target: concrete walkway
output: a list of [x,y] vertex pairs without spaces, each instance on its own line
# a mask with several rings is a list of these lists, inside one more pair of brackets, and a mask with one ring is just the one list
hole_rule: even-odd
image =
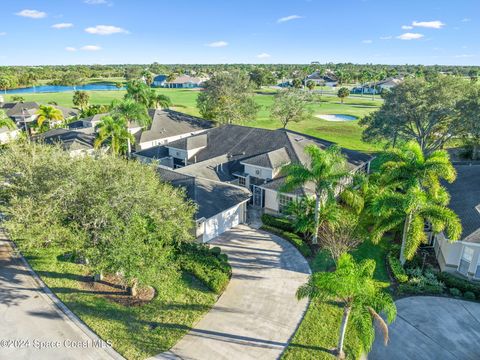
[[471,302],[449,298],[420,296],[400,299],[396,302],[398,314],[396,320],[390,327],[390,341],[387,347],[384,346],[382,336],[378,332],[373,349],[367,359],[374,360],[380,359],[399,360],[407,359],[428,360],[480,359],[480,303]]
[[297,288],[307,280],[310,270],[307,262],[291,244],[276,236],[245,226],[240,226],[222,235],[213,241],[212,245],[221,247],[223,252],[227,254],[233,270],[233,275],[228,287],[208,314],[183,338],[169,352],[158,355],[151,359],[226,359],[230,360],[257,359],[278,359],[302,318],[307,306],[307,300],[297,301],[295,294]]
[[0,359],[19,360],[33,359],[37,360],[58,359],[123,359],[112,350],[106,350],[100,347],[101,340],[82,323],[77,323],[73,315],[69,314],[74,320],[65,315],[53,301],[58,299],[51,297],[44,292],[42,284],[37,281],[32,273],[21,258],[14,256],[11,243],[7,239],[0,228]]

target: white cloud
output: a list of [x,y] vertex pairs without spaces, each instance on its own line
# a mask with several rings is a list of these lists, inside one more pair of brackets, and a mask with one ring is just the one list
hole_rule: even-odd
[[401,28],[405,30],[408,30],[413,29],[413,26],[407,25],[402,25]]
[[207,46],[215,48],[225,47],[228,46],[228,42],[224,41],[217,41],[206,44],[206,46]]
[[7,32],[0,32],[0,36],[4,36],[7,35]]
[[123,33],[127,34],[130,33],[126,30],[120,27],[108,25],[98,25],[94,27],[89,27],[85,29],[85,32],[92,34],[103,35],[109,35],[119,33]]
[[277,23],[281,23],[297,19],[300,19],[304,17],[297,15],[291,15],[289,16],[288,16],[277,19]]
[[398,39],[403,40],[414,40],[419,39],[424,37],[424,35],[419,33],[405,33],[398,36],[397,37]]
[[42,11],[27,9],[25,9],[15,14],[18,16],[26,17],[30,18],[37,19],[43,18],[47,16],[47,13]]
[[256,56],[256,57],[260,59],[266,59],[271,57],[271,55],[267,53],[261,53]]
[[380,39],[383,40],[387,40],[392,39],[392,36],[381,36]]
[[472,20],[469,18],[464,18],[460,21],[463,22],[469,22]]
[[86,51],[97,51],[101,50],[101,47],[96,45],[86,45],[82,47],[79,49]]
[[106,4],[108,2],[105,0],[84,0],[84,3],[92,5]]
[[65,47],[65,50],[70,52],[74,52],[78,50],[74,47]]
[[436,21],[423,21],[417,22],[419,21],[414,21],[412,24],[412,26],[417,27],[429,28],[438,29],[442,28],[446,24],[438,20],[434,20]]
[[370,44],[373,43],[373,40],[368,39],[366,40],[362,40],[362,43],[366,44]]
[[57,29],[62,29],[69,28],[73,27],[73,24],[71,23],[58,23],[53,25],[50,27]]

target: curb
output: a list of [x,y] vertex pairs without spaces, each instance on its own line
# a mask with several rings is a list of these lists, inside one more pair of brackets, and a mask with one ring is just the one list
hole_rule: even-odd
[[[15,259],[19,259],[28,271],[41,290],[56,307],[58,311],[64,315],[88,337],[91,341],[101,341],[103,340],[66,306],[49,288],[32,268],[23,256],[13,241],[9,239],[5,230],[0,228],[0,241],[3,241],[10,245],[12,249],[12,255]],[[111,347],[107,347],[102,349],[113,359],[118,360],[124,360],[126,359],[122,356]]]

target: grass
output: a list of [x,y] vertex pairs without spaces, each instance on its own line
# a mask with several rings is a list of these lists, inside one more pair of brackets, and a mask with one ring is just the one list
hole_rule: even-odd
[[50,289],[78,316],[94,331],[103,339],[112,341],[113,347],[127,359],[144,359],[169,349],[182,337],[201,316],[209,310],[218,297],[192,276],[172,268],[159,271],[155,281],[152,285],[156,290],[156,296],[150,303],[140,306],[129,307],[113,302],[86,289],[81,285],[88,273],[86,266],[56,259],[63,252],[54,248],[47,248],[40,251],[23,251],[32,268],[39,274]]
[[[338,337],[343,309],[335,303],[324,303],[316,299],[312,299],[304,318],[287,349],[283,355],[283,359],[294,360],[302,359],[331,360],[336,358],[331,352],[337,345]],[[390,285],[385,260],[388,250],[390,242],[390,238],[384,238],[380,243],[376,245],[367,240],[360,245],[357,249],[352,252],[353,257],[358,261],[365,259],[374,259],[377,265],[375,270],[374,277],[380,287],[386,288]],[[347,330],[344,350],[348,359],[358,359],[361,353],[361,345],[355,329],[349,326]],[[334,266],[333,261],[327,251],[320,251],[314,259],[309,262],[313,272],[326,271],[330,270]]]
[[[368,152],[373,152],[381,149],[379,144],[364,143],[361,139],[362,129],[358,124],[358,120],[343,122],[330,122],[315,117],[310,120],[298,123],[292,123],[288,125],[288,129],[334,142],[346,148]],[[375,110],[383,102],[379,100],[372,101],[370,97],[360,98],[346,98],[344,104],[340,103],[338,98],[331,96],[323,96],[321,100],[310,105],[315,115],[324,114],[345,114],[361,118]],[[274,91],[267,91],[263,90],[256,92],[255,99],[261,108],[256,117],[245,122],[246,126],[274,129],[278,128],[282,125],[270,118],[270,108],[273,103]],[[157,92],[169,96],[173,103],[172,109],[196,116],[200,115],[196,106],[196,101],[199,91],[184,89],[156,89]],[[43,103],[54,101],[63,106],[73,106],[72,101],[73,92],[21,94],[27,101],[35,101]],[[125,93],[122,89],[117,91],[88,91],[91,104],[109,104],[112,100],[122,98]],[[6,101],[10,100],[12,95],[5,95]]]

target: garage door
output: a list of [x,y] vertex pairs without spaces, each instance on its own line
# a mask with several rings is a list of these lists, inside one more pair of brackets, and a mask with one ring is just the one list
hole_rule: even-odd
[[218,236],[224,232],[239,224],[240,224],[242,216],[242,209],[244,205],[240,204],[221,213],[205,221],[205,228],[203,238],[203,242],[207,242]]

